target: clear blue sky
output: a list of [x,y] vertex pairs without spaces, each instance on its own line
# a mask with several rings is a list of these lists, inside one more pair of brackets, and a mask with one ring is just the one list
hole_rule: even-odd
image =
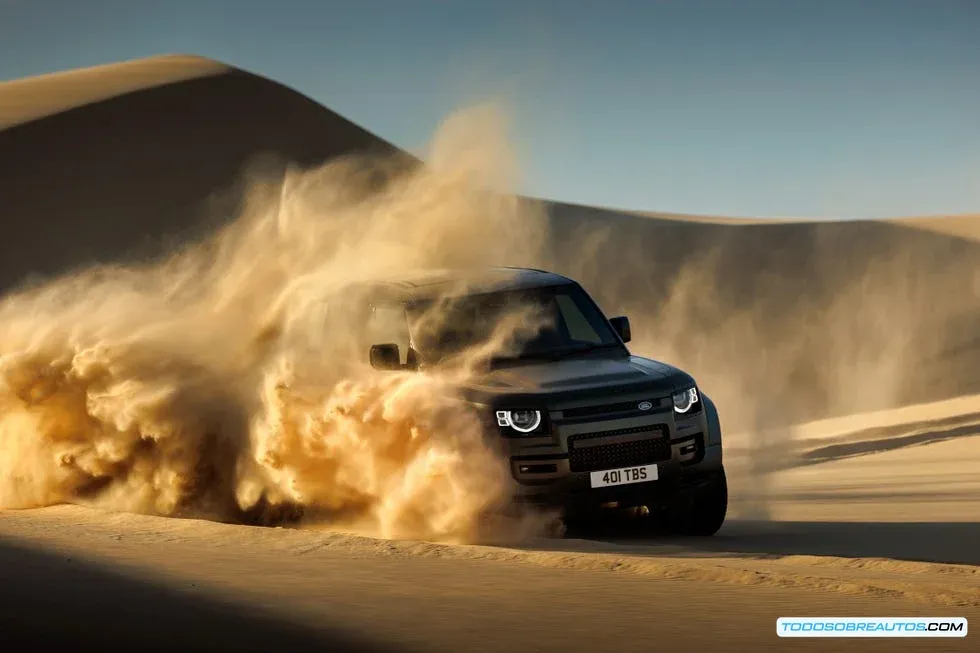
[[218,59],[276,79],[303,92],[398,145],[418,152],[443,116],[462,104],[504,94],[512,103],[527,192],[548,198],[633,209],[748,216],[871,217],[980,211],[980,0],[560,0],[349,0],[345,2],[267,0],[0,0],[0,80],[162,53],[194,53]]

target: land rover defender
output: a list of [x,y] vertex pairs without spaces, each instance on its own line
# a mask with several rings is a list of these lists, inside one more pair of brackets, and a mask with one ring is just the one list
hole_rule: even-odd
[[[592,297],[575,280],[547,271],[518,268],[492,268],[474,272],[436,271],[378,284],[365,327],[371,365],[381,370],[408,369],[422,371],[485,337],[504,313],[517,305],[531,305],[547,311],[548,322],[514,350],[491,358],[481,376],[461,389],[466,399],[480,410],[509,465],[517,488],[517,500],[562,508],[568,522],[588,521],[602,507],[643,508],[663,518],[655,521],[678,534],[711,536],[722,527],[727,513],[728,491],[722,453],[722,436],[716,407],[690,375],[665,363],[634,355],[626,348],[632,337],[628,317],[607,318]],[[460,282],[465,282],[465,293],[453,297],[435,332],[422,334],[412,324]]]

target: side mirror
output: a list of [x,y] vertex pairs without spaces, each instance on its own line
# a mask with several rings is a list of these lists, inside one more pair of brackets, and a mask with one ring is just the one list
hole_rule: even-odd
[[631,341],[631,326],[628,317],[624,316],[620,316],[609,319],[612,327],[620,337],[625,344]]
[[370,349],[370,363],[375,369],[384,370],[393,370],[400,369],[401,365],[400,360],[400,352],[397,344],[388,343],[373,345]]

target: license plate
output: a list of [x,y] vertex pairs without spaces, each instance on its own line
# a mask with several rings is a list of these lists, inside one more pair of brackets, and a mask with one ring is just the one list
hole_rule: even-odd
[[590,477],[591,487],[594,488],[639,483],[658,480],[658,465],[647,465],[591,472]]

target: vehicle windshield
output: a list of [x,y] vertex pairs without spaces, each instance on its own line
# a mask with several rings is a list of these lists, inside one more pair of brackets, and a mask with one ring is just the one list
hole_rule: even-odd
[[[412,340],[421,357],[428,362],[442,360],[491,341],[497,328],[508,320],[518,319],[516,342],[498,355],[492,357],[492,362],[556,357],[601,348],[615,348],[623,346],[598,308],[581,288],[573,283],[555,286],[467,295],[436,306],[434,300],[415,302],[407,306],[407,317],[413,326]],[[527,328],[522,334],[520,326]]]

